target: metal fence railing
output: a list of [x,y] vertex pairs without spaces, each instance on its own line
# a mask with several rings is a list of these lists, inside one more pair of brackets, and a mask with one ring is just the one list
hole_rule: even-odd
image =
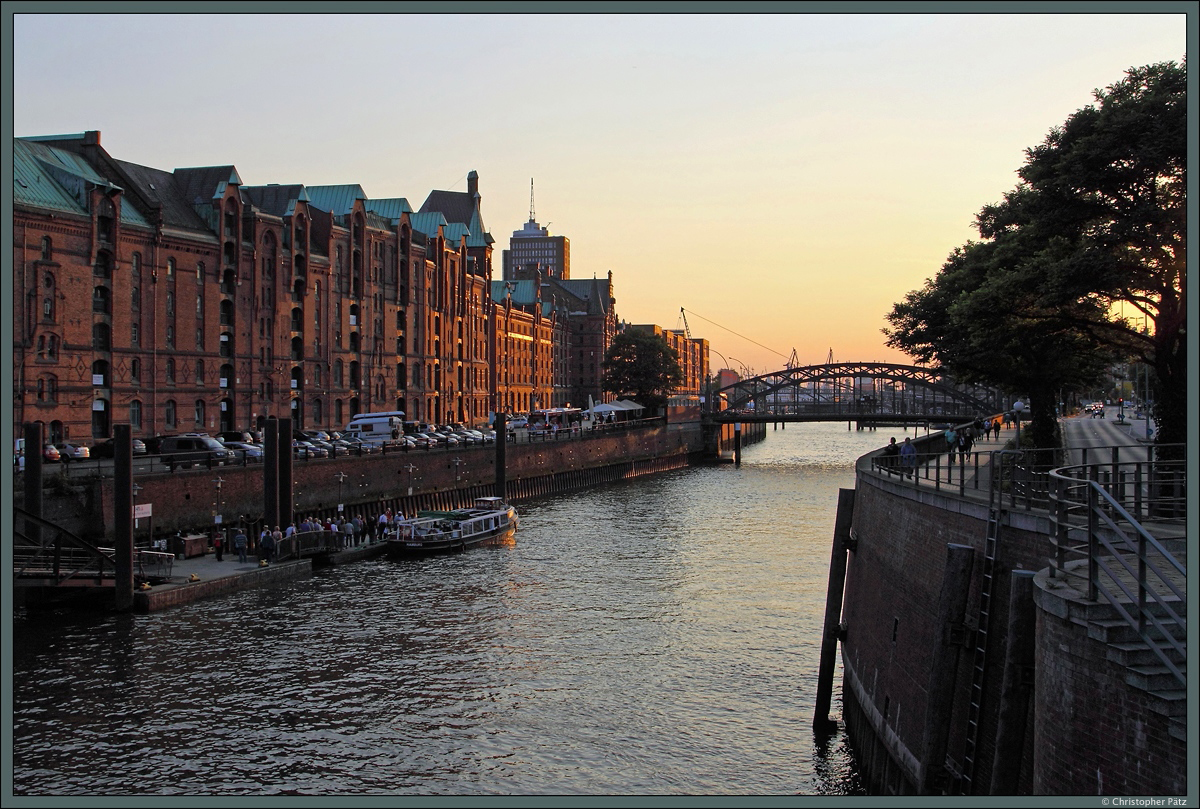
[[1052,515],[1054,530],[1053,576],[1078,580],[1089,601],[1103,600],[1110,604],[1171,673],[1181,688],[1186,687],[1186,678],[1179,663],[1186,659],[1186,467],[1184,461],[1154,460],[1141,462],[1082,464],[1053,470]]

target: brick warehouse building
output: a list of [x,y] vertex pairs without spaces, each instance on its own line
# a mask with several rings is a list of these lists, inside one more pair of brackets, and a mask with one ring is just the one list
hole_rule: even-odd
[[41,422],[50,441],[110,436],[113,422],[130,422],[136,436],[259,426],[270,416],[291,419],[296,427],[338,429],[357,411],[401,409],[415,420],[482,423],[497,404],[490,369],[495,366],[495,308],[490,289],[492,240],[482,223],[477,175],[471,172],[466,193],[434,191],[417,213],[401,198],[370,200],[359,186],[244,185],[233,166],[157,170],[115,159],[102,148],[99,133],[14,139],[14,422]]

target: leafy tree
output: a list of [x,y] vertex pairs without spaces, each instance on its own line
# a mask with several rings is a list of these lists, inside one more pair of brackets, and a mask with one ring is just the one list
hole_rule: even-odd
[[[896,306],[890,315],[889,344],[960,375],[1030,393],[1035,420],[1046,418],[1046,404],[1034,390],[1041,375],[1062,373],[1060,388],[1085,382],[1096,360],[1110,361],[1113,355],[1142,360],[1154,367],[1157,386],[1155,414],[1162,443],[1182,443],[1186,432],[1186,172],[1186,66],[1170,62],[1130,69],[1123,80],[1094,94],[1097,103],[1080,110],[1028,152],[1019,185],[999,203],[983,208],[975,223],[983,240],[958,249],[937,277]],[[1006,359],[1021,356],[1022,346],[1036,346],[1027,378]],[[1050,441],[1051,432],[1034,424],[1039,442]],[[990,341],[1005,352],[979,350]],[[1086,362],[1074,355],[1093,353]],[[963,262],[976,268],[964,273]]]
[[661,336],[627,331],[615,336],[602,363],[603,378],[602,389],[619,396],[628,396],[652,412],[665,405],[669,394],[683,383],[684,379],[677,352]]

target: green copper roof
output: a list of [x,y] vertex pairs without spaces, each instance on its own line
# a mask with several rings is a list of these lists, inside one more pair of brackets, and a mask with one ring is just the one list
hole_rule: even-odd
[[[102,176],[80,155],[38,142],[38,138],[14,139],[13,170],[14,203],[79,214],[87,214],[89,210],[87,201],[89,190],[94,187],[116,190],[124,190]],[[120,219],[121,223],[149,227],[149,223],[132,204],[121,204]]]
[[412,209],[408,202],[405,198],[391,198],[387,199],[370,200],[365,204],[368,211],[396,222],[406,213],[412,213]]
[[436,236],[438,232],[438,226],[448,224],[446,219],[440,212],[434,211],[428,212],[420,212],[412,214],[411,218],[412,224],[414,229],[430,237]]
[[310,198],[310,204],[318,209],[340,216],[349,214],[353,209],[355,201],[368,199],[360,184],[347,185],[306,187]]

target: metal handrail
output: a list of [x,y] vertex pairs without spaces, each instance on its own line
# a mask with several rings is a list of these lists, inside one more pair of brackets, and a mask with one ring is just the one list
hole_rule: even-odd
[[[1069,555],[1087,560],[1086,598],[1095,602],[1101,597],[1109,603],[1170,672],[1181,688],[1186,686],[1186,677],[1167,653],[1168,648],[1186,659],[1186,591],[1172,580],[1172,574],[1185,581],[1187,567],[1134,514],[1167,514],[1158,524],[1169,527],[1177,523],[1178,497],[1156,498],[1155,486],[1141,484],[1154,479],[1155,471],[1167,471],[1171,491],[1183,486],[1181,462],[1146,462],[1135,478],[1139,485],[1130,488],[1119,474],[1098,481],[1100,467],[1114,467],[1118,464],[1089,464],[1057,468],[1049,473],[1054,482],[1052,517],[1054,524],[1055,557],[1050,571],[1056,577],[1071,575],[1066,569]],[[1133,514],[1121,500],[1132,501]],[[1136,586],[1123,580],[1123,572]]]

